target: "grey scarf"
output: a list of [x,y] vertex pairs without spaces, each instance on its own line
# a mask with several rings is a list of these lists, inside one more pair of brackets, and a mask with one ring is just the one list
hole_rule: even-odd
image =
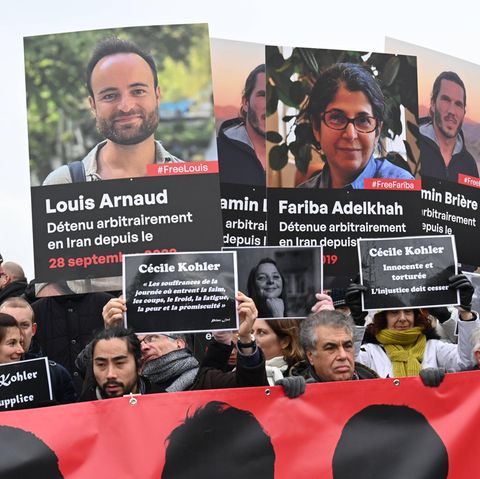
[[150,382],[162,386],[164,382],[168,385],[165,389],[166,392],[173,392],[186,390],[192,385],[199,369],[199,363],[185,347],[168,353],[160,357],[147,362],[144,366],[142,371],[142,375],[148,378]]

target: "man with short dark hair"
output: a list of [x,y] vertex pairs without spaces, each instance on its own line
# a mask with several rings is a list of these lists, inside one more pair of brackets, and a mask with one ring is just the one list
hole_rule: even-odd
[[220,125],[217,142],[220,172],[220,182],[227,183],[265,186],[266,181],[265,176],[266,150],[265,136],[266,100],[266,83],[265,64],[260,64],[252,71],[247,78],[242,96],[242,102],[239,117],[227,120]]
[[458,182],[458,175],[462,174],[475,177],[479,176],[478,168],[474,158],[466,149],[464,137],[462,131],[462,127],[466,112],[466,91],[464,83],[455,72],[444,71],[436,78],[432,90],[430,105],[430,116],[421,120],[419,140],[421,175]]
[[27,287],[27,282],[23,268],[17,263],[8,261],[6,262],[0,263],[0,304],[8,298],[11,297],[23,296]]
[[79,400],[84,401],[120,397],[126,394],[146,394],[160,392],[157,388],[153,387],[148,380],[140,375],[141,359],[142,353],[139,339],[131,329],[117,326],[100,331],[92,341],[92,355],[91,370],[87,376],[84,389]]
[[157,71],[153,57],[142,50],[133,42],[112,37],[100,42],[93,53],[87,68],[87,86],[89,93],[88,101],[95,116],[98,132],[107,139],[96,145],[81,162],[62,166],[48,175],[43,184],[47,185],[86,181],[146,176],[148,164],[178,162],[182,162],[166,151],[159,141],[155,141],[154,136],[159,120],[160,89],[158,85]]

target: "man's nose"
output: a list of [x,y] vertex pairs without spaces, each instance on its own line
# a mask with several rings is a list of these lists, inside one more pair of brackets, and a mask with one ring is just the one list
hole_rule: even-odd
[[108,366],[107,375],[107,379],[114,378],[116,378],[116,369],[113,364],[111,364]]
[[120,100],[118,106],[119,109],[124,112],[129,112],[133,107],[134,103],[133,99],[130,95],[126,94],[122,95],[121,94]]
[[343,360],[347,358],[347,353],[344,347],[339,347],[338,352],[338,356],[337,354],[338,359],[339,359]]

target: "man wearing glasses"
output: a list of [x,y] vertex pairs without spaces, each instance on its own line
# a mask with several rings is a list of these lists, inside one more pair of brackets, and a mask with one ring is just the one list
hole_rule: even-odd
[[[138,335],[141,351],[140,363],[142,376],[155,386],[157,392],[173,392],[191,390],[242,387],[250,387],[268,385],[266,377],[264,356],[251,337],[251,331],[255,320],[258,314],[254,302],[249,298],[241,293],[237,293],[236,298],[240,321],[238,353],[236,370],[231,372],[223,372],[216,363],[223,362],[217,358],[218,354],[223,355],[228,350],[225,362],[230,354],[230,348],[213,349],[211,355],[200,365],[188,348],[184,334],[156,334]],[[125,301],[121,298],[112,298],[105,306],[103,310],[103,317],[106,331],[123,323],[123,316],[126,311]],[[96,359],[92,352],[93,340],[77,357],[76,366],[83,375],[90,368],[91,361]]]
[[314,136],[320,149],[320,153],[325,162],[324,168],[309,180],[298,186],[304,188],[334,188],[363,189],[365,178],[413,179],[406,165],[398,166],[383,158],[373,156],[379,140],[385,113],[385,102],[382,91],[371,73],[359,64],[339,63],[332,66],[322,73],[312,89],[307,107],[304,113],[310,119]]

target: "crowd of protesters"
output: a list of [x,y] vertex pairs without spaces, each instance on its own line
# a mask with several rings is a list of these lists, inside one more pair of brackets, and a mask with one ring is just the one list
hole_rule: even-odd
[[112,398],[131,393],[139,394],[242,387],[282,385],[287,396],[295,397],[305,392],[306,383],[413,376],[419,375],[426,386],[439,386],[447,372],[477,369],[480,365],[480,324],[477,313],[471,310],[474,287],[462,274],[450,277],[450,287],[459,291],[460,305],[454,309],[443,308],[382,310],[370,317],[361,305],[362,284],[351,284],[345,291],[332,294],[318,293],[311,314],[303,320],[287,319],[258,319],[258,309],[253,299],[239,292],[236,296],[240,325],[239,331],[215,332],[206,350],[199,351],[191,334],[137,334],[123,326],[126,305],[119,292],[105,293],[68,294],[68,285],[50,288],[48,297],[41,292],[35,295],[33,285],[28,285],[21,266],[12,262],[0,263],[0,364],[48,356],[54,404]]

